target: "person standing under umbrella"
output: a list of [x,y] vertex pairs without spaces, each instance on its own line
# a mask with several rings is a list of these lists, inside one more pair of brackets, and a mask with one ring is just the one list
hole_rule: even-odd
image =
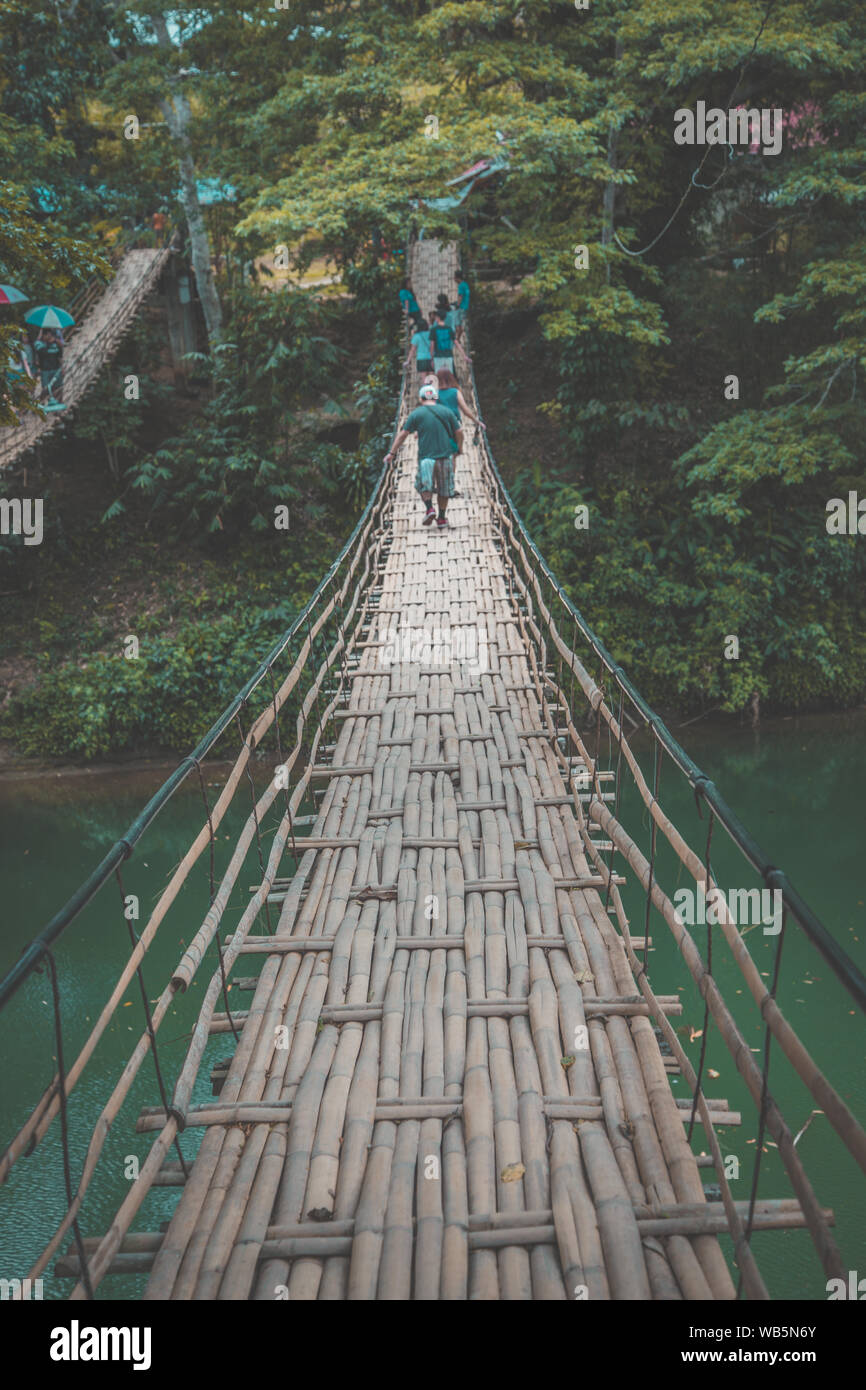
[[25,315],[25,322],[40,330],[39,335],[34,346],[34,356],[40,372],[42,395],[49,398],[48,408],[63,408],[62,401],[63,386],[62,365],[64,343],[57,331],[74,326],[75,319],[65,310],[51,304],[38,306]]
[[54,329],[49,327],[43,329],[38,338],[35,347],[36,360],[39,367],[42,395],[48,397],[50,401],[58,404],[62,403],[63,384],[62,371],[63,345]]

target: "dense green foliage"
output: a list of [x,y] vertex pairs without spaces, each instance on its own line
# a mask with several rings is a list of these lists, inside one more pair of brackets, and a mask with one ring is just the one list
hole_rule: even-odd
[[[102,530],[133,539],[137,527],[231,563],[252,535],[272,532],[275,506],[289,506],[297,542],[346,535],[375,473],[394,388],[399,262],[382,256],[416,228],[462,239],[477,343],[501,356],[500,381],[486,371],[484,406],[492,443],[535,538],[583,612],[652,700],[685,709],[851,705],[866,691],[866,566],[862,536],[827,534],[826,503],[866,489],[864,391],[866,304],[866,33],[856,0],[728,0],[593,0],[584,11],[561,0],[373,0],[357,7],[286,0],[286,7],[81,0],[37,16],[26,0],[0,0],[0,175],[7,192],[0,232],[0,277],[50,298],[80,286],[119,231],[159,205],[169,209],[185,248],[194,244],[181,188],[183,168],[237,189],[237,202],[207,211],[224,331],[195,365],[199,391],[192,413],[154,382],[125,413],[110,389],[95,391],[74,425],[75,439],[103,444],[112,480]],[[79,705],[83,733],[59,732],[44,745],[87,753],[122,748],[134,729],[178,737],[224,633],[253,632],[252,604],[209,625],[205,643],[178,627],[126,693],[127,706],[151,702],[143,724],[112,700],[112,670],[92,661]],[[690,147],[674,143],[674,111],[697,104],[784,111],[786,136],[777,155],[732,145]],[[274,292],[259,261],[285,245],[298,272],[324,261],[354,298],[330,305],[300,290]],[[510,165],[451,212],[422,206],[471,162],[507,150]],[[512,411],[506,378],[522,373],[537,381],[537,422],[550,446],[542,463]],[[13,717],[30,721],[22,746],[37,748],[36,710],[49,710],[51,682],[78,680],[64,667],[50,671]],[[155,362],[156,348],[139,339],[124,347],[114,370]],[[327,420],[360,422],[359,446],[327,435]],[[142,122],[139,140],[123,138],[130,111]],[[578,505],[589,506],[589,529],[573,526]],[[186,101],[189,129],[168,117]],[[739,638],[739,659],[724,658],[730,636]]]

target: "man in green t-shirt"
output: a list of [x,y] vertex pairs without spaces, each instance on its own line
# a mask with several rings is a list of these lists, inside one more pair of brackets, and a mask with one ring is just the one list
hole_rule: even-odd
[[[463,436],[458,415],[438,403],[438,388],[431,383],[420,387],[419,396],[422,403],[407,416],[403,427],[398,433],[384,461],[389,463],[410,432],[418,435],[418,462],[415,485],[425,507],[424,526],[432,524],[435,519],[439,528],[447,526],[446,512],[448,499],[454,495],[454,474],[452,450],[462,448]],[[436,518],[432,502],[432,494],[436,490],[439,510]]]

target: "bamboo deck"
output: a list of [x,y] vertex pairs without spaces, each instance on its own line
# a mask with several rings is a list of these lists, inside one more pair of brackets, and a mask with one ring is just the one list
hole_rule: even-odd
[[[360,654],[329,765],[322,766],[323,801],[297,873],[271,892],[279,920],[273,942],[247,938],[241,964],[264,961],[247,1008],[234,1020],[241,1037],[213,1104],[187,1112],[187,1122],[205,1129],[187,1181],[168,1164],[157,1182],[183,1184],[168,1231],[125,1238],[111,1268],[148,1269],[147,1299],[729,1299],[736,1293],[715,1233],[726,1226],[717,1204],[706,1203],[700,1168],[685,1138],[685,1111],[671,1095],[668,1067],[580,835],[572,797],[544,723],[490,511],[480,459],[468,429],[446,531],[422,528],[412,435],[399,460],[387,555],[369,597],[379,604]],[[412,279],[423,309],[455,284],[455,248],[422,241],[415,246]],[[443,638],[414,661],[389,661],[389,632],[425,629]],[[783,1226],[797,1214],[764,1204],[755,1221]],[[139,1129],[160,1128],[167,1116],[157,1110],[140,1116]],[[226,1017],[213,1016],[208,1031],[228,1030]],[[735,1123],[720,1100],[713,1116]]]

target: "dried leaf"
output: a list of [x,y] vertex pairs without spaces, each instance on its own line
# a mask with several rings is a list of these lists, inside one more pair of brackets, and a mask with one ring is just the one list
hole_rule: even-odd
[[561,1064],[564,1069],[567,1069],[574,1065],[575,1061],[575,1056],[569,1054],[561,1057]]
[[515,1182],[520,1180],[525,1174],[525,1168],[523,1164],[519,1163],[513,1163],[505,1167],[500,1174],[502,1182]]
[[708,1074],[710,1078],[714,1079],[718,1079],[720,1075],[720,1071],[713,1069],[708,1069]]
[[577,983],[592,983],[594,978],[592,972],[588,970],[581,970],[576,973],[574,977]]

